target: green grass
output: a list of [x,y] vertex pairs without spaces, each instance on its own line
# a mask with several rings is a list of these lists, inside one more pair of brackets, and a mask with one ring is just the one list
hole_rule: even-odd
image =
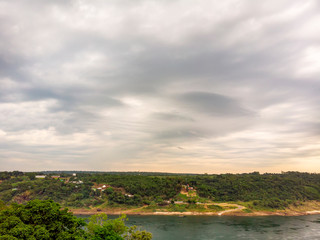
[[187,207],[187,204],[174,204],[170,205],[167,209],[168,211],[173,212],[185,212]]
[[242,209],[243,212],[248,213],[252,213],[253,211],[251,209],[245,208],[247,209]]
[[225,209],[235,209],[239,207],[233,206],[225,206]]
[[207,208],[214,212],[217,212],[225,210],[226,209],[218,205],[210,205],[206,206],[209,207]]

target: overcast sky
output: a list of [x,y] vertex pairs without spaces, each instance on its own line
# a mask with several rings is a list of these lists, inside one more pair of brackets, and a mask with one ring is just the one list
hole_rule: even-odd
[[320,172],[320,5],[318,0],[222,1],[112,0],[81,1],[49,0],[0,0],[0,170],[80,170],[190,172],[197,173],[276,172],[293,170],[315,172]]

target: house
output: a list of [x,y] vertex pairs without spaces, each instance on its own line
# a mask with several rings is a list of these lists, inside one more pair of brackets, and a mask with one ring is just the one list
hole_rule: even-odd
[[96,189],[102,191],[104,191],[108,186],[104,184],[97,184],[95,183],[93,187],[92,188],[92,189]]
[[76,173],[73,173],[72,176],[76,177]]
[[58,175],[54,176],[51,176],[52,179],[59,179],[61,177]]
[[58,179],[62,182],[64,182],[68,183],[69,182],[69,178],[67,177],[61,177]]
[[77,181],[70,181],[70,183],[79,184],[83,184],[83,181],[79,180]]
[[126,194],[124,195],[130,198],[133,198],[135,196],[130,194]]
[[190,186],[189,185],[188,183],[185,187],[187,191],[192,190],[194,190],[194,188]]

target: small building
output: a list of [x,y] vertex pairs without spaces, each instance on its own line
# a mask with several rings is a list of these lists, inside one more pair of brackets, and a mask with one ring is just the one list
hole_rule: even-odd
[[83,184],[83,181],[79,180],[80,181],[72,181],[69,183],[79,184]]
[[104,190],[110,186],[103,184],[93,184],[95,185],[91,188],[94,190],[96,189],[102,191],[106,191]]
[[76,173],[73,173],[72,176],[76,177]]
[[69,178],[67,177],[61,177],[58,179],[62,182],[64,182],[68,183],[69,182]]
[[58,175],[54,176],[51,176],[52,179],[59,179],[61,177]]

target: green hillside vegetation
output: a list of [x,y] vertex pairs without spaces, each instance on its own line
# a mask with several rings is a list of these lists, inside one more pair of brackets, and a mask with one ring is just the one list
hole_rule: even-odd
[[[214,207],[200,206],[216,202],[235,202],[240,203],[251,209],[261,210],[266,209],[283,209],[290,205],[296,205],[309,200],[320,200],[320,174],[315,174],[295,172],[288,172],[280,174],[261,174],[257,172],[245,174],[197,175],[149,174],[132,173],[128,174],[102,173],[93,173],[81,172],[74,176],[69,172],[60,172],[58,177],[55,173],[46,174],[44,179],[35,178],[42,173],[24,173],[17,171],[13,172],[0,172],[0,199],[6,203],[23,203],[35,199],[45,200],[52,199],[65,207],[84,208],[140,207],[144,206],[150,209],[165,208],[169,210],[194,209],[200,211],[215,211]],[[183,208],[182,204],[188,204]]]

